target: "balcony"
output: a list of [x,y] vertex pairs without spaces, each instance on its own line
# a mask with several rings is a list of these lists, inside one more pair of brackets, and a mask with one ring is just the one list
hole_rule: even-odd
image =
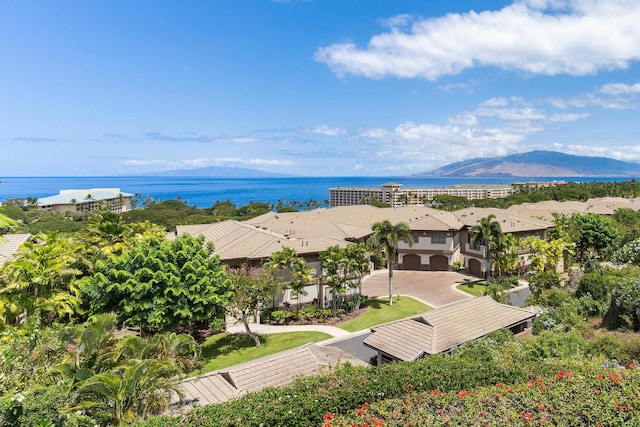
[[465,253],[471,254],[482,258],[486,258],[486,247],[483,245],[475,245],[472,243],[466,243],[465,246]]

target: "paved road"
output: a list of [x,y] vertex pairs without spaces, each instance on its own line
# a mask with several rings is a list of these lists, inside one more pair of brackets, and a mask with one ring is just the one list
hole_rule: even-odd
[[[454,302],[470,298],[470,295],[460,291],[454,287],[458,284],[478,279],[477,278],[456,272],[435,272],[413,271],[394,271],[393,282],[393,294],[408,295],[416,298],[435,308]],[[372,297],[388,296],[388,270],[379,270],[364,279],[362,286],[362,294]]]
[[336,347],[350,354],[367,363],[369,363],[372,357],[378,355],[375,351],[363,344],[363,340],[372,334],[368,329],[351,335],[350,337],[344,338],[339,338],[322,344],[334,347]]

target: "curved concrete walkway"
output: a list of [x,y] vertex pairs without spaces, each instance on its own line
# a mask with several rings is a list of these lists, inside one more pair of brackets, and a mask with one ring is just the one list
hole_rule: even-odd
[[[260,334],[282,333],[287,332],[312,331],[323,332],[333,336],[335,338],[340,338],[349,336],[352,333],[336,327],[324,325],[278,325],[256,324],[250,324],[251,331]],[[247,333],[243,324],[226,327],[227,332],[232,333],[238,333],[242,334]]]

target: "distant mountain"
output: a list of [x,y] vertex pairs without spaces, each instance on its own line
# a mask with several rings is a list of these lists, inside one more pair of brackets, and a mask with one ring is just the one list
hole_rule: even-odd
[[615,160],[610,158],[568,155],[563,153],[550,151],[531,151],[531,152],[488,158],[478,158],[457,162],[429,171],[411,175],[415,177],[433,177],[437,176],[474,177],[506,176],[523,177],[640,177],[640,164]]
[[196,177],[229,178],[278,178],[291,177],[292,175],[273,173],[252,169],[236,167],[208,167],[192,169],[181,169],[150,173],[143,174],[149,176]]

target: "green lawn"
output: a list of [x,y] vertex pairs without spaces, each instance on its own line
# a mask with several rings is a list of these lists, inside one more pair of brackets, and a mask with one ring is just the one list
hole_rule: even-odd
[[470,282],[462,284],[457,285],[457,289],[458,289],[471,295],[476,297],[480,297],[484,295],[486,291],[487,287],[486,281],[473,281],[475,282]]
[[246,334],[217,334],[207,339],[202,345],[202,355],[204,362],[203,373],[227,367],[300,346],[310,342],[317,342],[333,338],[329,334],[318,332],[286,332],[288,333],[266,334],[260,335],[261,347],[255,347],[255,342]]
[[364,304],[369,307],[364,314],[352,320],[336,325],[340,328],[350,332],[354,332],[380,324],[408,317],[420,313],[431,310],[433,308],[410,297],[403,296],[398,299],[394,297],[392,306],[389,306],[388,297],[369,300]]

